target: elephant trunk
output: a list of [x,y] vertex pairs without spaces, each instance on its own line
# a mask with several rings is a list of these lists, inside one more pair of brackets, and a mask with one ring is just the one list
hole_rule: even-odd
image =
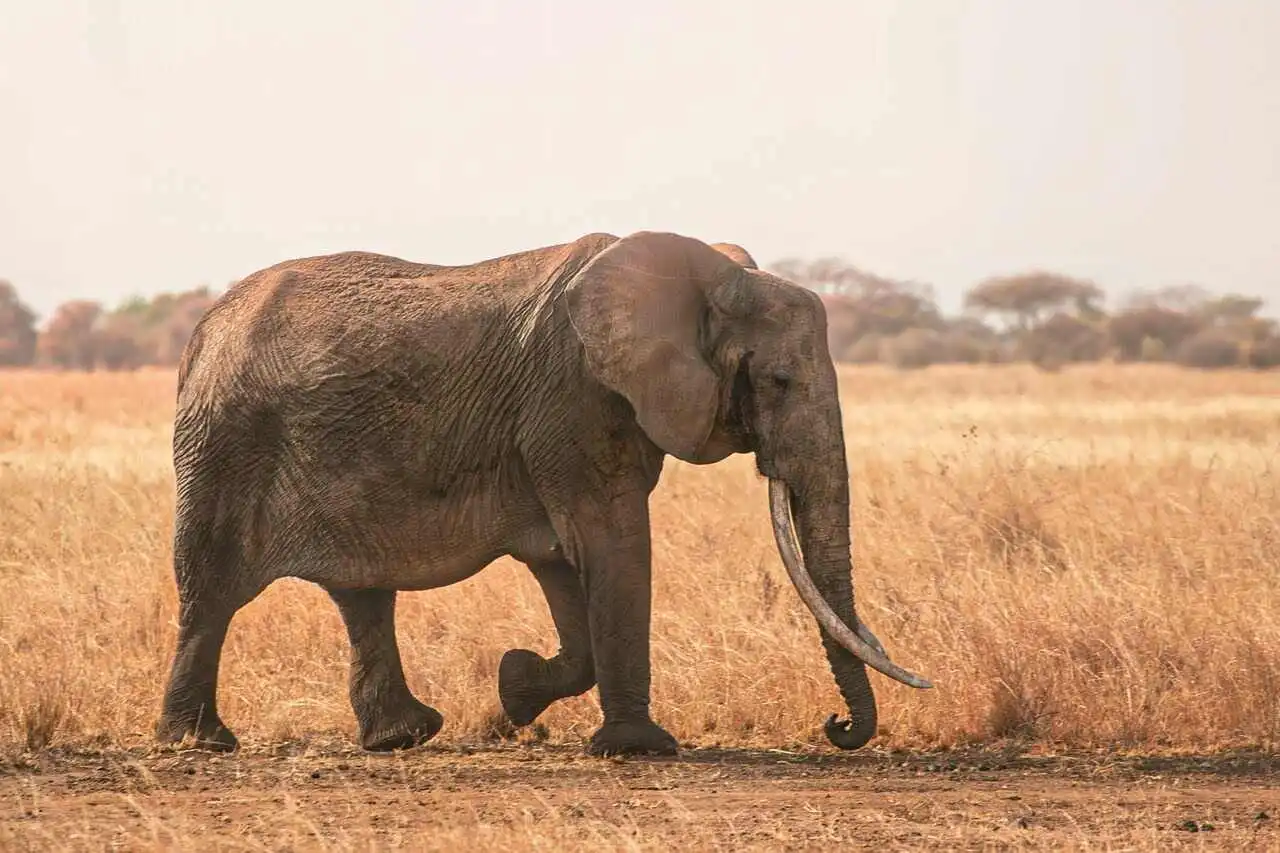
[[826,721],[825,732],[832,744],[841,749],[857,749],[869,741],[876,731],[876,705],[866,670],[867,665],[911,687],[930,688],[930,682],[893,664],[874,635],[857,619],[854,606],[849,531],[849,498],[847,477],[823,477],[820,483],[800,480],[794,489],[781,479],[769,479],[771,523],[782,561],[800,596],[820,626],[823,643],[836,683],[848,708],[850,720],[839,720],[834,714]]

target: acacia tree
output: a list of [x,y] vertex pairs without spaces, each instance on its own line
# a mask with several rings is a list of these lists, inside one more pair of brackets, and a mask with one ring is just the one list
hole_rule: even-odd
[[1126,298],[1124,308],[1128,311],[1153,308],[1190,315],[1196,313],[1213,298],[1209,291],[1199,285],[1191,283],[1185,283],[1131,292]]
[[1127,309],[1133,310],[1154,308],[1183,314],[1204,324],[1221,327],[1247,323],[1256,318],[1265,301],[1260,298],[1231,293],[1216,296],[1201,286],[1194,284],[1180,284],[1131,293],[1127,300]]
[[36,315],[19,297],[15,286],[9,281],[0,279],[0,367],[30,366],[34,360],[38,336],[35,323]]
[[866,280],[875,277],[837,257],[832,256],[809,260],[795,258],[786,258],[771,265],[772,270],[779,276],[804,286],[820,294],[850,294],[860,289]]
[[1265,303],[1263,299],[1235,294],[1228,294],[1207,300],[1199,306],[1196,313],[1208,324],[1220,326],[1229,326],[1241,323],[1246,324],[1257,318],[1257,313]]
[[1016,275],[991,277],[979,283],[966,294],[963,305],[969,310],[1002,317],[1008,326],[1022,334],[1041,324],[1046,318],[1055,314],[1066,312],[1087,321],[1097,320],[1103,315],[1099,304],[1103,298],[1103,292],[1094,282],[1045,271],[1033,271]]
[[808,262],[793,258],[780,261],[771,266],[776,273],[819,294],[827,310],[829,345],[834,358],[843,359],[858,341],[871,336],[892,338],[910,329],[940,329],[944,324],[934,300],[932,289],[916,282],[900,281],[869,273],[836,257],[827,257]]

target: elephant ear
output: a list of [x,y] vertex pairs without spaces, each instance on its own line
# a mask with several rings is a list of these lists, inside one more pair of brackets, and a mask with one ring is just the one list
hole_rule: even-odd
[[740,266],[746,269],[757,270],[758,266],[754,259],[742,246],[736,244],[723,242],[711,244],[711,247],[732,260]]
[[628,400],[644,433],[661,449],[681,459],[693,460],[711,433],[719,402],[719,380],[698,346],[709,307],[708,295],[720,284],[743,272],[741,267],[706,243],[671,233],[637,232],[616,242],[592,258],[569,285],[566,295],[570,320],[584,348],[588,368],[599,382]]

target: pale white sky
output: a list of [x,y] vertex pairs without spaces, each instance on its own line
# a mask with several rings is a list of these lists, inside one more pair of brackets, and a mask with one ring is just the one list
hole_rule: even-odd
[[984,275],[1040,266],[1094,278],[1111,292],[1185,281],[1265,296],[1280,309],[1280,2],[1273,0],[988,0],[709,2],[698,0],[488,2],[224,0],[199,4],[166,0],[0,0],[0,270],[42,314],[66,298],[87,296],[113,302],[128,294],[225,282],[285,258],[350,249],[376,250],[426,262],[464,263],[601,231],[666,230],[745,245],[760,261],[837,253],[876,272],[932,282],[946,307]]

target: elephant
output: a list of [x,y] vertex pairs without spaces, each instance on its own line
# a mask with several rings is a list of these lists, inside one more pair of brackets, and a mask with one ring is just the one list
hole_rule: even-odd
[[527,726],[555,701],[597,688],[604,719],[585,748],[590,755],[676,755],[679,745],[650,715],[651,530],[648,501],[668,455],[698,465],[750,453],[768,488],[773,536],[789,577],[814,618],[849,719],[827,718],[824,732],[835,748],[856,750],[876,733],[876,704],[866,666],[917,689],[933,685],[896,665],[855,613],[850,544],[850,491],[836,373],[827,345],[825,312],[817,294],[760,269],[745,248],[666,232],[642,231],[622,237],[602,233],[467,265],[431,265],[360,251],[288,260],[246,276],[222,294],[201,318],[178,363],[172,451],[175,479],[173,562],[178,596],[177,639],[155,734],[159,741],[231,752],[239,743],[216,711],[220,655],[232,616],[278,578],[297,577],[323,587],[339,610],[351,647],[348,689],[364,750],[381,751],[419,746],[440,732],[444,718],[407,688],[394,626],[397,591],[436,589],[469,578],[503,555],[527,565],[545,597],[561,646],[551,659],[518,647],[502,655],[497,678],[501,709],[515,726]]

